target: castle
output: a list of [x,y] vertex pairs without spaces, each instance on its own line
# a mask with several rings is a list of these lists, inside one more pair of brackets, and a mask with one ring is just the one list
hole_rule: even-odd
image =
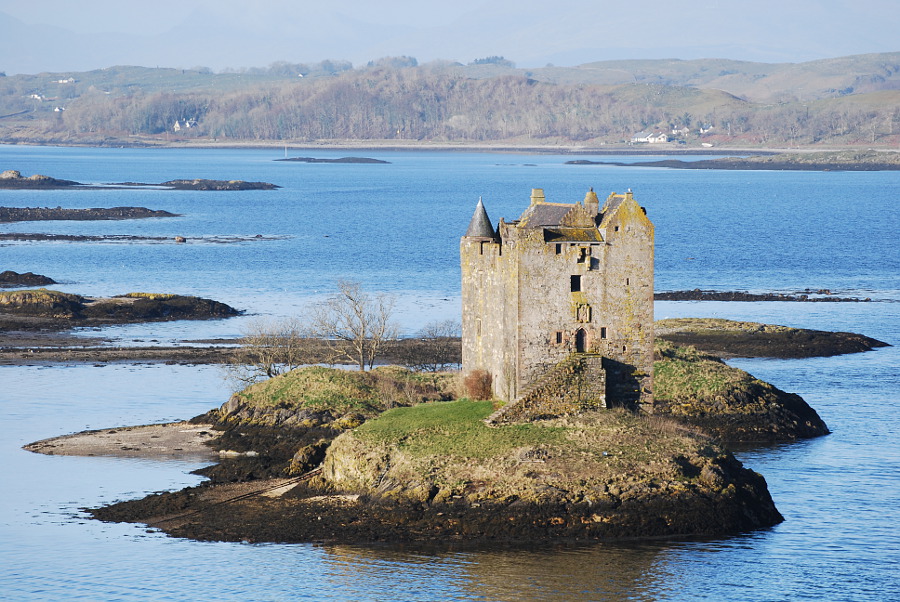
[[648,408],[653,398],[653,295],[654,227],[631,193],[609,195],[602,208],[592,188],[581,203],[570,204],[546,202],[542,189],[532,189],[530,205],[517,220],[506,223],[502,218],[495,230],[480,199],[460,246],[463,312],[462,345],[463,372],[482,370],[491,375],[494,396],[509,403],[499,413],[507,412],[506,419],[532,418],[570,412],[587,407],[640,406]]

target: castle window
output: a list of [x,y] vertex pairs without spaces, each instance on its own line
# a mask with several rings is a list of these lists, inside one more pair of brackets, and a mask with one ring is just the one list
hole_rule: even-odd
[[619,226],[615,226],[614,229],[615,232],[618,232],[619,230]]
[[626,278],[626,286],[629,286],[630,284],[630,278]]
[[555,244],[555,254],[559,255],[562,251],[562,244]]
[[627,352],[627,347],[625,346],[623,346],[623,353]]
[[607,328],[605,327],[601,327],[600,331],[600,335],[601,339],[606,339],[607,337]]
[[556,344],[562,344],[563,336],[563,335],[562,331],[556,331],[555,336]]
[[570,278],[570,282],[571,292],[581,292],[581,275],[572,275]]
[[577,262],[580,263],[584,263],[586,259],[587,255],[587,249],[582,247],[580,250],[579,257],[578,255]]

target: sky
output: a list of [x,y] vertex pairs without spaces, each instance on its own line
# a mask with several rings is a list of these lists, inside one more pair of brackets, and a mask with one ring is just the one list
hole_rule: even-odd
[[150,2],[107,0],[0,0],[0,70],[6,74],[81,71],[120,65],[185,68],[205,66],[217,70],[267,66],[278,61],[297,63],[331,59],[348,60],[358,66],[385,56],[414,56],[418,61],[449,60],[465,63],[488,56],[505,56],[520,67],[569,66],[604,60],[668,58],[724,58],[765,62],[798,62],[856,54],[900,51],[900,0],[631,0],[627,2],[602,0],[460,0],[433,2],[426,0],[343,0],[339,2],[310,2],[306,0],[154,0]]

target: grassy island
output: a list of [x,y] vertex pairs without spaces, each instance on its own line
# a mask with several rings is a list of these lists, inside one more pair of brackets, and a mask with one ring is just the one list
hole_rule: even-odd
[[[322,469],[310,481],[266,481],[266,495],[248,495],[234,484],[186,489],[93,510],[94,516],[103,520],[146,522],[177,536],[211,540],[299,542],[318,541],[357,543],[412,541],[533,542],[733,533],[772,525],[782,520],[761,477],[705,437],[666,420],[615,409],[539,422],[488,427],[482,420],[492,412],[492,402],[461,400],[393,408],[357,427],[346,429],[327,446]],[[245,440],[266,427],[235,426]],[[256,456],[224,461],[242,463],[258,461]]]
[[[458,373],[424,374],[389,365],[365,373],[309,365],[263,381],[234,394],[224,405],[192,420],[204,432],[219,433],[206,443],[222,455],[219,464],[198,471],[211,479],[201,486],[94,509],[91,514],[102,520],[145,523],[176,536],[207,540],[295,542],[537,542],[693,535],[722,535],[771,526],[782,520],[760,475],[742,466],[721,443],[788,441],[827,434],[828,427],[805,401],[695,348],[658,339],[655,351],[655,405],[651,414],[620,408],[584,411],[574,415],[489,426],[483,421],[497,407],[493,401],[467,399]],[[757,337],[783,328],[732,322],[679,320],[662,323],[662,332],[717,328],[754,332]],[[39,451],[63,452],[51,439],[32,449]]]
[[[210,540],[371,542],[376,541],[538,541],[733,533],[775,524],[781,520],[762,477],[744,467],[706,434],[671,417],[649,416],[620,409],[594,411],[575,416],[489,427],[482,421],[495,409],[491,401],[442,400],[457,396],[453,375],[424,375],[391,366],[364,373],[309,366],[266,380],[233,395],[222,407],[196,419],[223,432],[211,444],[225,456],[219,464],[202,471],[213,485],[156,495],[95,510],[95,516],[104,520],[148,522],[150,517],[164,517],[151,524],[179,536]],[[236,495],[256,481],[264,490],[281,485],[278,496]],[[179,518],[187,510],[193,519]]]

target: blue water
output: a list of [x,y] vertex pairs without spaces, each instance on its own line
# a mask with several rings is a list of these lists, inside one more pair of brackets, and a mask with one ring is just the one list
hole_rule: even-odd
[[[231,320],[113,327],[85,333],[111,337],[119,344],[236,335],[255,316],[291,316],[330,291],[339,277],[355,278],[369,288],[398,295],[397,320],[408,334],[432,320],[459,317],[458,241],[481,195],[493,220],[515,218],[526,207],[531,187],[543,187],[550,201],[579,201],[592,185],[601,196],[631,188],[656,225],[656,290],[692,288],[790,292],[810,288],[878,300],[859,304],[658,302],[657,317],[712,316],[862,333],[897,345],[900,341],[900,259],[894,243],[900,219],[900,173],[715,172],[563,165],[569,156],[437,152],[291,151],[290,155],[369,156],[391,161],[390,165],[275,163],[284,150],[133,150],[0,146],[0,168],[89,182],[154,181],[191,177],[271,181],[283,187],[273,192],[197,192],[148,190],[0,191],[0,205],[84,207],[135,205],[181,213],[181,218],[106,222],[42,222],[1,225],[0,231],[187,237],[189,243],[0,243],[0,268],[39,272],[65,282],[59,288],[92,296],[155,290],[209,296],[248,311],[248,316]],[[731,363],[804,398],[817,409],[834,434],[811,441],[740,451],[742,462],[764,475],[785,522],[771,529],[719,540],[633,542],[577,547],[537,546],[530,549],[438,550],[202,543],[173,539],[135,525],[106,524],[86,519],[80,508],[198,483],[190,473],[201,462],[38,456],[19,449],[24,442],[85,429],[167,421],[196,415],[226,400],[230,392],[219,368],[149,365],[0,367],[0,460],[4,475],[0,506],[0,598],[116,600],[214,599],[409,600],[900,600],[896,568],[900,562],[900,408],[897,346],[861,354],[804,360],[736,360]],[[255,237],[265,237],[220,244],[217,237]]]

